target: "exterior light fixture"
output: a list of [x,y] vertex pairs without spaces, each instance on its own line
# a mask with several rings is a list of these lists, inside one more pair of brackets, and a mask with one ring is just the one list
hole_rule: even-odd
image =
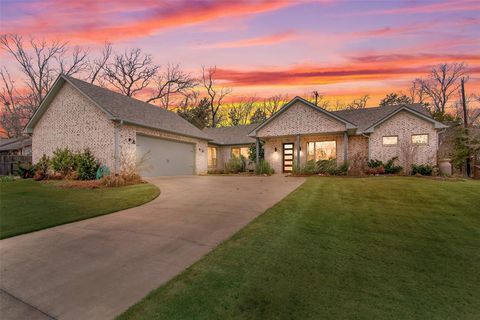
[[277,148],[275,146],[274,151],[277,152]]

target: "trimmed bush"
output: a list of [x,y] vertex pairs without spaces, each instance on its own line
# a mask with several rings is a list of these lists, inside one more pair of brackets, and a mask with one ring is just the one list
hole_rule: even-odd
[[260,175],[270,175],[274,173],[274,171],[273,169],[267,161],[263,159],[261,159],[258,164],[255,168],[255,174]]
[[86,149],[83,153],[76,154],[76,167],[78,175],[78,180],[92,180],[96,179],[97,171],[99,167],[99,163],[98,162],[90,151],[90,150]]
[[236,173],[245,172],[246,166],[246,159],[241,154],[240,157],[233,156],[229,159],[225,165],[225,173]]
[[17,164],[17,168],[15,172],[17,175],[24,179],[33,178],[34,174],[34,167],[29,163],[24,163],[18,162]]
[[387,174],[396,174],[400,173],[403,169],[403,167],[401,166],[394,165],[394,163],[398,158],[399,157],[394,157],[388,161],[384,166],[385,172]]
[[414,175],[419,174],[423,176],[431,176],[433,172],[433,166],[432,166],[428,164],[423,164],[417,165],[413,164],[412,166],[412,170],[411,174]]
[[51,165],[53,170],[60,173],[64,176],[70,176],[76,168],[76,155],[72,151],[67,148],[62,149],[58,149],[54,151],[51,160]]
[[367,166],[371,168],[378,168],[383,166],[383,162],[380,160],[374,159],[372,159],[367,162]]

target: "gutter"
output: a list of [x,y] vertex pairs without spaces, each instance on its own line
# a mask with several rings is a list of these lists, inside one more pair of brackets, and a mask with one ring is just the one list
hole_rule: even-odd
[[365,135],[363,132],[361,135],[367,138],[368,138],[368,161],[372,160],[371,159],[371,142],[370,135]]
[[115,169],[114,167],[115,174],[119,174],[120,168],[120,129],[123,124],[123,120],[120,120],[119,123],[114,124],[114,161]]

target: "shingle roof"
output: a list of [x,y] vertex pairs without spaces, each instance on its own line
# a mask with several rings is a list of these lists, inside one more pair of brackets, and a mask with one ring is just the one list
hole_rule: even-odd
[[124,95],[89,83],[69,76],[63,76],[66,80],[108,113],[116,120],[122,120],[129,123],[184,135],[209,140],[209,138],[206,134],[190,123],[175,113],[153,105]]
[[211,137],[213,143],[221,145],[233,145],[248,144],[255,143],[255,139],[247,135],[259,125],[257,124],[251,124],[247,125],[231,126],[226,127],[212,128],[206,128],[202,130]]
[[31,146],[32,142],[31,138],[27,137],[17,137],[19,138],[1,139],[0,142],[0,151],[2,151],[17,150],[27,146]]
[[431,116],[427,109],[421,104],[410,104],[406,105],[394,105],[378,107],[367,108],[361,109],[345,110],[333,111],[333,113],[349,121],[356,125],[358,131],[362,132],[369,127],[386,117],[390,114],[403,107],[406,107],[421,114],[431,118]]

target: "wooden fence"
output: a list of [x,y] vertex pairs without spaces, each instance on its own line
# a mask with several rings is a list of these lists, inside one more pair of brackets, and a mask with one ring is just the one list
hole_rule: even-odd
[[14,174],[17,169],[18,162],[19,163],[27,163],[31,164],[32,162],[32,157],[30,156],[8,155],[0,155],[0,175],[5,175]]

